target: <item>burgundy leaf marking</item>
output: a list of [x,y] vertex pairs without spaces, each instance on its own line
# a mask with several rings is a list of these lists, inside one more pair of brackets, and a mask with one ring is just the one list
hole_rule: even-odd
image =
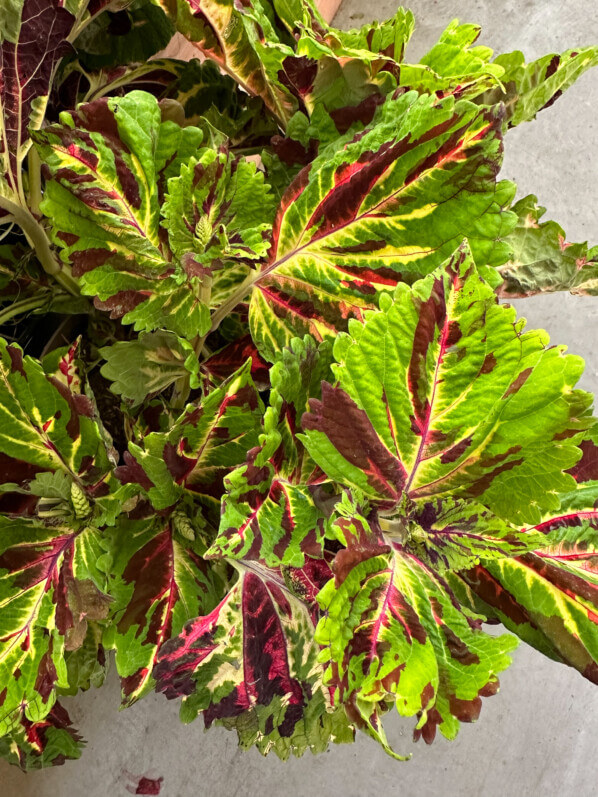
[[[449,293],[443,279],[435,279],[429,299],[423,302],[414,299],[418,312],[418,320],[414,336],[413,352],[408,371],[408,381],[414,413],[412,427],[421,437],[419,448],[406,487],[407,491],[413,482],[419,466],[425,455],[426,448],[433,440],[435,432],[431,429],[433,407],[440,380],[441,371],[447,351],[453,346],[460,336],[459,328],[452,323],[447,311],[446,298]],[[450,281],[450,292],[459,292],[467,275],[460,275],[460,268],[466,255],[462,251],[447,271]],[[438,338],[438,347],[434,373],[428,384],[426,367],[428,351]]]
[[[18,41],[14,43],[5,38],[0,47],[0,105],[3,109],[6,146],[8,150],[9,168],[8,178],[14,191],[18,189],[21,178],[17,155],[18,150],[27,138],[27,130],[33,102],[38,98],[48,95],[54,70],[61,58],[72,50],[67,40],[75,18],[57,3],[50,3],[45,0],[24,0],[21,15]],[[0,153],[3,145],[0,139]]]
[[310,412],[303,415],[302,422],[303,429],[320,431],[325,434],[332,444],[346,460],[367,474],[369,483],[381,495],[396,504],[405,485],[406,473],[400,461],[390,453],[383,444],[367,416],[342,389],[333,387],[324,381],[322,385],[322,400],[310,400]]
[[[134,584],[133,593],[125,611],[117,624],[119,634],[126,635],[130,628],[136,627],[135,638],[142,637],[142,644],[154,646],[156,651],[155,657],[165,641],[170,637],[172,630],[173,610],[179,595],[179,591],[175,576],[172,534],[170,526],[166,526],[163,531],[153,537],[131,557],[123,573],[123,581],[127,584]],[[151,668],[144,667],[121,681],[124,697],[130,697],[145,681]]]
[[567,471],[576,479],[576,481],[581,483],[592,480],[598,479],[598,447],[592,440],[585,440],[580,443],[579,447],[582,452],[582,456],[575,466]]
[[170,699],[192,693],[195,689],[194,674],[208,656],[213,655],[227,640],[227,635],[217,641],[220,618],[237,604],[242,628],[242,667],[234,677],[237,681],[228,693],[204,709],[204,720],[207,728],[217,719],[234,718],[256,706],[269,706],[275,697],[281,697],[286,704],[284,719],[277,727],[281,737],[290,737],[297,723],[302,719],[305,706],[305,699],[301,683],[293,677],[287,651],[287,643],[279,612],[290,615],[290,604],[276,583],[264,581],[254,573],[246,572],[237,586],[210,614],[187,623],[181,634],[164,645],[153,673],[157,683],[157,689]]

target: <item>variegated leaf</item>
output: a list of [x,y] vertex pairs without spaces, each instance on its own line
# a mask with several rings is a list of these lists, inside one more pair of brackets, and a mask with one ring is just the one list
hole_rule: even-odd
[[2,718],[0,722],[0,735],[10,732],[15,716],[19,716],[24,705],[27,720],[38,723],[49,713],[56,700],[56,689],[69,687],[68,674],[64,657],[65,650],[77,648],[82,643],[87,627],[87,620],[103,620],[107,617],[110,599],[103,591],[105,579],[95,565],[102,551],[99,532],[89,526],[73,530],[70,524],[55,522],[47,526],[34,519],[0,516],[0,694],[2,698]]
[[[30,145],[28,129],[39,129],[43,121],[54,72],[61,58],[72,50],[67,40],[75,21],[74,16],[65,9],[59,0],[7,0],[0,12],[0,195],[10,196],[15,201],[25,203],[25,196],[22,171],[23,162]],[[4,213],[0,207],[0,217]]]
[[271,384],[270,405],[266,411],[260,445],[248,452],[247,462],[225,478],[226,493],[222,500],[219,534],[207,553],[208,557],[260,561],[270,567],[286,566],[303,567],[307,557],[322,558],[326,514],[317,504],[315,493],[322,474],[295,436],[302,413],[308,408],[308,400],[321,394],[321,382],[330,372],[331,348],[326,342],[317,347],[312,339],[306,336],[305,340],[294,339],[288,349],[284,349],[270,371]]
[[486,92],[477,99],[478,103],[485,105],[503,103],[506,109],[505,126],[513,127],[521,123],[533,120],[538,112],[550,106],[588,69],[598,64],[598,46],[592,46],[574,50],[569,50],[561,54],[550,54],[527,64],[523,53],[518,51],[498,56],[492,63],[505,71],[500,78],[504,88],[499,87]]
[[324,149],[312,163],[305,166],[288,189],[279,208],[270,258],[255,275],[250,311],[251,333],[261,350],[269,359],[296,334],[311,333],[318,341],[346,328],[349,317],[361,318],[365,309],[375,307],[380,293],[401,282],[411,282],[438,267],[467,236],[476,259],[482,264],[500,265],[508,257],[509,247],[496,241],[513,227],[515,216],[502,209],[512,199],[513,185],[495,180],[502,156],[501,118],[488,112],[480,113],[473,105],[409,93],[390,98],[377,112],[373,124],[362,133],[344,138]]
[[215,62],[226,72],[231,75],[248,94],[261,97],[266,107],[283,126],[297,106],[291,92],[278,80],[278,72],[284,56],[292,53],[291,47],[278,48],[280,31],[274,28],[271,14],[266,14],[261,2],[249,2],[237,3],[232,0],[177,0],[174,4],[161,0],[161,4],[175,22],[178,31],[182,33],[191,41],[211,60]]
[[269,388],[269,365],[260,355],[249,333],[245,333],[238,338],[225,345],[205,360],[201,365],[201,370],[213,381],[217,384],[228,378],[251,358],[251,377],[259,390]]
[[10,733],[0,737],[0,757],[19,767],[25,772],[64,764],[67,759],[79,759],[84,742],[72,725],[69,715],[61,704],[56,703],[46,717],[36,722],[30,720],[24,713],[14,724]]
[[438,42],[415,64],[404,63],[400,65],[400,85],[428,93],[435,93],[439,96],[453,94],[460,98],[476,97],[485,90],[501,86],[500,81],[504,72],[504,68],[495,61],[491,63],[492,49],[481,45],[473,46],[481,33],[481,27],[471,24],[459,24],[458,20],[453,20],[440,37]]
[[187,272],[182,264],[170,261],[170,254],[160,228],[160,207],[169,177],[178,175],[181,164],[197,153],[202,137],[201,131],[192,127],[181,128],[172,121],[162,122],[160,108],[155,98],[143,92],[131,92],[124,98],[102,99],[81,106],[76,113],[62,114],[62,124],[50,126],[34,135],[47,179],[42,209],[52,220],[54,242],[63,248],[62,257],[71,265],[85,295],[94,296],[97,306],[134,325],[137,331],[165,328],[190,340],[209,329],[209,310],[202,298],[202,285],[199,276]]
[[33,723],[42,720],[54,706],[57,688],[68,690],[70,684],[65,652],[83,646],[89,621],[98,622],[106,620],[110,599],[105,593],[105,578],[95,565],[100,552],[100,533],[93,524],[101,521],[105,511],[98,505],[110,488],[107,483],[112,467],[107,441],[97,418],[92,400],[84,394],[81,376],[77,367],[77,344],[47,356],[43,365],[24,355],[18,347],[1,342],[0,403],[3,413],[0,436],[0,474],[2,497],[0,521],[0,597],[2,628],[0,635],[0,690],[5,717],[0,732],[8,732],[15,715],[25,706],[25,718]]
[[504,280],[497,294],[505,298],[517,298],[529,296],[539,293],[566,290],[574,294],[598,295],[598,247],[589,250],[586,243],[573,244],[566,241],[564,230],[554,221],[540,221],[546,209],[538,205],[536,196],[531,195],[518,201],[512,209],[518,216],[517,227],[504,239],[512,248],[513,252],[509,260],[497,269]]
[[531,531],[545,538],[531,551],[515,558],[483,561],[474,568],[459,575],[477,601],[482,601],[481,610],[498,619],[522,639],[552,658],[570,665],[591,681],[598,684],[598,479],[598,448],[594,441],[596,433],[594,428],[582,443],[583,458],[570,471],[577,481],[576,489],[562,495],[559,509],[545,515]]
[[226,152],[207,149],[199,156],[182,165],[180,175],[168,180],[168,192],[162,210],[171,251],[180,260],[188,274],[202,277],[206,303],[216,307],[248,276],[250,261],[263,259],[268,252],[274,214],[274,200],[261,172],[257,171],[254,163],[236,159]]
[[515,558],[507,558],[481,564],[461,576],[474,593],[488,608],[488,613],[498,619],[510,630],[526,642],[550,657],[570,665],[593,683],[598,683],[597,611],[598,607],[598,552],[596,523],[594,519],[591,534],[585,534],[580,541],[580,528],[575,524],[567,537],[553,546]]
[[493,514],[480,504],[469,500],[443,498],[411,505],[398,519],[379,518],[386,540],[400,542],[406,552],[416,557],[439,573],[464,570],[478,564],[482,558],[487,561],[522,554],[533,550],[545,542],[541,531],[517,528]]
[[[30,494],[41,497],[38,513],[42,510],[42,502],[45,498],[45,509],[57,516],[85,519],[93,514],[93,501],[107,491],[104,482],[112,468],[111,456],[92,401],[82,392],[80,378],[74,362],[76,347],[67,348],[56,361],[49,359],[47,364],[57,367],[57,373],[47,373],[39,362],[23,354],[21,349],[0,339],[0,481],[4,494],[13,489],[28,489]],[[61,501],[60,496],[46,495],[46,486],[58,491],[65,490],[65,500]]]
[[356,119],[365,117],[369,122],[377,105],[396,88],[401,56],[413,30],[414,20],[411,12],[399,9],[393,18],[381,23],[376,22],[362,26],[362,30],[344,31],[328,26],[316,11],[306,3],[300,3],[294,20],[291,24],[288,4],[282,12],[287,15],[286,23],[295,38],[294,52],[285,56],[277,76],[297,100],[300,108],[309,117],[319,121],[328,114],[339,132],[345,133]]
[[107,540],[110,562],[108,567],[110,593],[114,598],[113,623],[105,635],[106,645],[116,649],[116,667],[121,678],[123,706],[131,705],[153,686],[152,671],[160,650],[166,641],[181,631],[185,622],[198,615],[209,612],[221,598],[222,586],[216,574],[201,557],[205,549],[200,542],[193,540],[194,524],[182,513],[174,513],[167,522],[158,517],[137,521],[122,521]]
[[593,424],[588,412],[591,396],[573,388],[584,367],[581,358],[564,354],[564,347],[548,347],[548,336],[542,331],[524,331],[524,321],[517,321],[513,307],[499,305],[490,287],[480,278],[467,248],[463,246],[446,265],[413,286],[399,285],[393,299],[386,295],[381,303],[382,311],[366,315],[364,323],[352,321],[349,333],[338,338],[334,348],[336,385],[324,385],[322,401],[312,402],[312,412],[304,416],[305,442],[312,456],[333,481],[354,486],[379,505],[392,510],[405,494],[415,502],[445,496],[474,498],[507,520],[534,525],[545,511],[560,507],[559,493],[572,489],[575,480],[563,471],[573,466],[580,456],[574,436]]
[[122,482],[140,485],[146,492],[153,506],[159,510],[172,506],[185,494],[201,496],[206,500],[219,500],[222,494],[224,476],[245,461],[247,451],[257,445],[261,417],[263,410],[261,401],[250,376],[250,362],[246,362],[236,373],[220,386],[214,389],[197,405],[191,404],[166,432],[151,432],[138,444],[130,444],[130,453],[125,454],[125,464],[114,471]]
[[170,698],[182,697],[181,718],[189,722],[202,712],[207,727],[216,722],[237,731],[242,748],[256,745],[263,755],[272,751],[285,760],[290,754],[301,755],[308,749],[315,753],[326,750],[330,742],[352,741],[353,732],[341,708],[333,710],[321,682],[321,668],[317,661],[318,648],[313,639],[314,630],[307,607],[290,591],[278,571],[238,563],[239,579],[230,592],[211,613],[188,623],[181,634],[163,647],[154,673],[158,690]]
[[347,705],[351,716],[360,716],[363,729],[380,741],[388,752],[396,756],[386,739],[378,714],[393,700],[401,716],[418,716],[414,738],[421,736],[429,743],[434,739],[437,726],[447,738],[455,738],[460,721],[472,721],[478,718],[481,707],[481,697],[494,694],[498,688],[497,674],[510,664],[509,653],[517,642],[509,635],[490,637],[480,630],[480,621],[460,611],[451,590],[441,576],[399,542],[394,542],[381,533],[374,513],[367,521],[362,515],[341,518],[335,523],[337,535],[346,547],[337,554],[333,567],[335,578],[324,587],[318,598],[323,612],[315,637],[323,648],[321,659],[325,668],[325,682],[334,689],[333,701]]

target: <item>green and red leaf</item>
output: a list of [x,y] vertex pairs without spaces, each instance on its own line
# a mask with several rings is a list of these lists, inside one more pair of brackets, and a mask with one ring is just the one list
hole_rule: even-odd
[[248,360],[233,376],[214,389],[199,404],[190,404],[167,432],[152,432],[145,436],[139,445],[130,443],[130,453],[125,453],[125,465],[119,466],[115,472],[121,482],[137,484],[145,490],[154,507],[159,510],[172,506],[185,494],[203,497],[207,500],[219,500],[223,492],[223,480],[226,474],[243,463],[248,450],[257,445],[263,406],[250,375],[251,364]]
[[[40,363],[23,353],[17,345],[0,340],[0,481],[4,493],[26,489],[40,497],[60,499],[58,495],[46,495],[44,485],[55,479],[60,480],[59,491],[66,488],[66,516],[73,513],[78,517],[86,516],[83,510],[77,515],[76,502],[90,502],[106,493],[105,481],[112,468],[111,456],[93,402],[81,389],[81,380],[75,365],[76,347],[67,348],[53,365],[57,373],[46,373]],[[35,478],[35,490],[30,484]],[[93,512],[89,505],[87,515]]]
[[110,593],[114,598],[113,616],[114,622],[106,636],[106,644],[115,648],[117,669],[121,678],[123,706],[131,705],[153,687],[152,671],[162,646],[173,636],[177,635],[188,620],[212,609],[220,601],[222,587],[219,578],[203,559],[204,548],[201,543],[182,535],[179,530],[182,524],[193,529],[192,522],[174,515],[166,520],[152,517],[141,521],[123,521],[107,541],[111,560],[108,571]]
[[307,557],[322,558],[325,521],[325,513],[318,505],[314,494],[322,475],[296,436],[299,419],[308,406],[309,399],[320,396],[321,380],[330,373],[331,347],[325,343],[318,347],[307,336],[305,340],[293,339],[270,370],[270,405],[265,414],[260,444],[248,452],[247,462],[225,478],[226,493],[222,499],[219,533],[208,552],[207,557],[260,561],[270,567],[286,566],[303,567]]
[[598,47],[592,46],[568,51],[561,54],[549,54],[533,62],[526,63],[523,53],[519,51],[500,55],[493,61],[494,65],[500,67],[504,70],[500,78],[503,85],[484,93],[476,101],[485,105],[503,103],[506,110],[505,125],[511,128],[521,123],[533,120],[539,111],[549,107],[587,70],[598,64]]
[[402,716],[418,716],[414,738],[421,736],[429,743],[434,739],[437,726],[447,738],[455,738],[460,721],[475,721],[481,709],[481,697],[494,694],[498,688],[497,674],[508,666],[515,641],[512,636],[490,637],[481,631],[480,621],[461,611],[448,585],[441,576],[401,544],[382,534],[374,514],[369,520],[357,515],[338,519],[335,531],[346,547],[337,554],[332,567],[336,577],[324,587],[318,598],[323,613],[315,637],[323,648],[321,659],[325,668],[325,682],[332,687],[334,704],[346,704],[351,715],[361,716],[360,726],[380,741],[393,756],[377,714],[393,700]]
[[484,91],[501,86],[501,81],[504,71],[503,67],[495,61],[491,62],[492,52],[490,48],[479,45],[473,46],[480,35],[481,27],[471,24],[459,24],[458,20],[453,20],[441,35],[438,42],[415,64],[404,63],[400,65],[400,85],[423,92],[445,96],[452,94],[459,98],[474,98]]
[[511,229],[516,217],[503,209],[512,198],[512,185],[495,181],[502,157],[501,118],[492,112],[481,112],[469,103],[455,103],[452,97],[442,101],[411,92],[387,99],[368,128],[351,138],[350,134],[323,149],[314,161],[303,168],[283,197],[274,228],[274,239],[269,259],[255,276],[250,311],[251,332],[262,353],[270,359],[295,335],[311,334],[319,341],[347,328],[349,318],[362,318],[364,311],[376,306],[380,293],[402,282],[411,282],[435,269],[468,237],[475,257],[481,265],[498,265],[508,258],[509,248],[496,240]]
[[25,772],[64,764],[66,760],[80,758],[81,748],[85,743],[73,727],[68,714],[61,704],[56,703],[44,719],[34,722],[22,714],[19,720],[16,720],[10,733],[0,737],[0,757],[19,767]]
[[272,15],[265,12],[261,3],[247,2],[237,3],[232,0],[176,0],[175,4],[162,0],[162,4],[175,23],[178,31],[184,34],[202,52],[236,80],[249,95],[260,97],[269,111],[279,123],[284,125],[297,106],[295,99],[278,77],[278,72],[285,56],[293,53],[289,46],[280,46],[279,36],[284,32],[275,28],[272,23]]
[[545,515],[540,523],[530,530],[545,538],[535,549],[516,557],[482,562],[472,569],[459,574],[486,611],[525,641],[552,658],[572,666],[592,682],[598,683],[598,653],[597,636],[598,614],[598,481],[593,480],[598,470],[597,447],[591,438],[582,442],[583,457],[570,472],[578,480],[577,488],[562,496],[559,510]]
[[321,683],[321,669],[317,661],[318,648],[313,639],[314,630],[307,607],[290,591],[278,571],[239,563],[239,580],[226,597],[211,613],[190,622],[179,636],[163,647],[154,673],[158,690],[169,698],[184,697],[180,715],[188,722],[202,712],[207,727],[216,722],[237,730],[241,746],[246,747],[255,744],[264,755],[272,751],[285,760],[291,754],[300,755],[308,749],[317,752],[325,750],[331,741],[350,741],[353,733],[343,713],[332,709]]
[[38,130],[42,125],[55,70],[61,58],[73,50],[67,40],[76,18],[57,0],[17,0],[8,6],[2,16],[3,29],[0,34],[0,195],[12,194],[15,200],[25,202],[22,178],[22,165],[30,144],[28,129]]
[[474,498],[507,520],[534,525],[545,511],[560,507],[559,494],[575,486],[572,476],[562,473],[580,459],[574,436],[594,423],[587,413],[591,396],[573,388],[583,369],[583,360],[564,353],[564,347],[548,347],[548,336],[542,331],[525,332],[512,307],[499,305],[490,287],[480,278],[467,248],[461,248],[444,267],[412,286],[399,285],[392,300],[386,295],[381,303],[382,312],[367,313],[364,323],[352,321],[348,334],[338,338],[334,347],[336,386],[324,385],[321,401],[312,401],[312,411],[303,417],[304,440],[312,457],[333,481],[353,486],[387,510],[397,505],[404,494],[416,502],[446,496]]
[[2,720],[0,724],[0,735],[9,731],[15,712],[19,713],[24,705],[24,717],[38,723],[49,713],[56,700],[56,689],[69,687],[64,651],[81,645],[87,629],[87,620],[99,621],[106,620],[111,599],[104,592],[105,580],[96,567],[96,561],[102,552],[99,532],[91,527],[74,532],[67,524],[44,526],[34,519],[0,516],[0,692],[2,696]]
[[141,330],[164,328],[190,339],[209,330],[209,309],[203,300],[201,280],[197,274],[187,273],[180,262],[173,262],[161,229],[160,204],[163,199],[168,178],[179,174],[181,164],[197,153],[202,137],[201,130],[191,127],[181,128],[172,121],[161,121],[161,111],[156,98],[143,92],[131,92],[124,98],[102,99],[80,106],[77,112],[62,115],[62,124],[49,126],[33,135],[47,178],[42,210],[52,219],[54,242],[63,249],[62,256],[79,279],[83,294],[95,297],[95,305]]

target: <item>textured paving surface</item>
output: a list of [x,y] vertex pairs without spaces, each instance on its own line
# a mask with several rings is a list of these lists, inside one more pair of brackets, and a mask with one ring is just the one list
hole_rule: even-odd
[[[82,759],[55,770],[24,776],[0,762],[0,797],[126,797],[127,773],[164,778],[161,797],[285,797],[390,795],[398,797],[586,797],[596,793],[598,720],[598,690],[572,671],[522,646],[515,654],[513,667],[502,675],[502,693],[486,702],[479,723],[463,727],[456,743],[439,740],[431,747],[411,744],[409,727],[395,720],[388,729],[399,749],[415,752],[411,763],[395,763],[365,737],[352,747],[338,748],[318,758],[310,756],[284,764],[273,758],[263,759],[255,752],[244,754],[237,750],[234,736],[218,728],[204,735],[199,721],[186,728],[178,723],[176,706],[155,695],[125,712],[117,713],[118,697],[115,678],[102,690],[67,702],[69,710],[89,743]],[[521,194],[536,192],[552,217],[564,225],[570,240],[598,239],[598,118],[598,70],[582,79],[569,93],[535,122],[510,133],[503,176],[518,181]],[[549,51],[598,42],[598,10],[595,0],[411,0],[419,23],[411,54],[423,53],[450,19],[479,22],[485,27],[482,42],[500,51],[520,48],[532,59]],[[584,388],[598,389],[598,351],[595,344],[598,319],[598,300],[559,295],[516,303],[531,325],[548,328],[554,342],[565,343],[587,360]],[[373,15],[386,16],[396,8],[395,0],[345,0],[337,19],[341,26],[357,26]]]

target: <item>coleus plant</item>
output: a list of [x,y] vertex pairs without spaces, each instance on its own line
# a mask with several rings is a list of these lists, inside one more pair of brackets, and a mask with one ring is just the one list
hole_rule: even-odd
[[[455,737],[460,722],[478,719],[482,697],[494,694],[518,637],[598,684],[598,449],[591,395],[575,388],[584,363],[520,321],[505,299],[558,290],[597,293],[598,250],[569,242],[532,196],[515,201],[515,185],[499,178],[505,133],[547,107],[585,70],[598,63],[598,46],[526,62],[520,51],[500,56],[477,44],[479,27],[451,22],[434,47],[416,64],[405,53],[415,23],[409,10],[351,32],[331,28],[307,0],[133,0],[7,0],[0,10],[0,319],[5,337],[0,344],[0,754],[27,770],[79,757],[82,742],[58,698],[101,684],[112,657],[122,683],[123,707],[156,690],[181,701],[181,717],[236,729],[241,745],[287,757],[349,741],[362,729],[398,758],[384,734],[383,717],[392,707],[414,720],[414,738]],[[156,56],[177,30],[196,45],[198,58],[187,62]],[[487,635],[484,623],[502,623],[510,633]]]

